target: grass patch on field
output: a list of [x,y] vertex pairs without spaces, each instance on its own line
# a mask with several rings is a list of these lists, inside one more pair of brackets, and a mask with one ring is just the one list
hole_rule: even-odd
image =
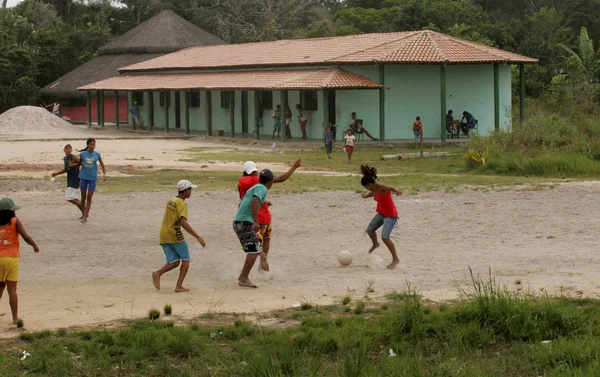
[[[235,172],[190,171],[166,169],[154,171],[141,170],[128,177],[111,177],[107,182],[100,185],[98,191],[107,193],[173,191],[178,181],[182,179],[188,179],[199,186],[197,190],[205,191],[226,190],[237,190],[237,182],[242,174]],[[433,191],[456,192],[467,189],[476,190],[488,190],[501,189],[518,185],[524,185],[531,188],[546,187],[541,185],[547,181],[537,178],[465,174],[460,175],[440,174],[410,173],[380,178],[383,183],[396,186],[412,194],[416,193]],[[297,193],[327,191],[348,191],[363,192],[359,176],[333,176],[298,173],[286,182],[274,185],[271,191],[275,193]]]
[[[142,320],[136,321],[121,329],[25,334],[21,339],[0,344],[0,375],[8,377],[26,375],[56,377],[61,376],[228,376],[269,377],[292,376],[386,377],[403,376],[596,376],[600,363],[600,301],[527,296],[501,288],[491,276],[483,278],[474,275],[472,286],[463,291],[462,300],[449,305],[431,305],[423,301],[416,292],[406,292],[392,295],[386,304],[360,300],[342,305],[323,308],[315,307],[295,311],[300,325],[284,329],[261,328],[239,319],[232,325],[208,327],[195,323],[177,327],[173,322]],[[31,355],[21,361],[24,350]]]
[[239,162],[241,171],[242,163],[249,160],[259,163],[277,163],[291,166],[299,157],[303,162],[303,168],[307,170],[319,170],[354,173],[358,173],[358,169],[361,164],[367,164],[376,167],[381,174],[420,173],[455,174],[463,172],[465,167],[461,157],[462,149],[458,147],[447,147],[443,148],[435,147],[427,148],[425,152],[446,152],[450,154],[445,157],[436,157],[420,159],[390,160],[385,161],[381,160],[381,156],[396,154],[405,155],[419,152],[413,149],[359,149],[353,154],[353,162],[348,165],[346,154],[341,151],[342,145],[338,143],[340,147],[335,150],[330,161],[324,151],[262,151],[240,150],[226,150],[219,153],[220,148],[190,148],[185,150],[189,155],[182,160],[204,164],[214,162]]

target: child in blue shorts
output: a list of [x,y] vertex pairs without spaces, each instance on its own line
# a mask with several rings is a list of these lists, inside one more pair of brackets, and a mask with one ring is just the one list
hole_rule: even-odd
[[198,187],[187,180],[180,180],[177,185],[178,191],[178,195],[172,198],[167,202],[160,232],[160,238],[159,242],[162,247],[166,257],[166,264],[158,270],[152,273],[153,283],[156,289],[160,290],[160,279],[163,274],[178,267],[181,262],[180,274],[176,285],[175,292],[189,292],[189,289],[183,287],[183,283],[189,268],[190,258],[188,246],[183,234],[182,228],[198,240],[202,247],[205,248],[205,242],[194,230],[188,222],[188,208],[185,202],[191,195],[192,189]]
[[78,150],[80,153],[79,160],[68,164],[69,167],[78,166],[82,167],[79,173],[81,196],[81,207],[83,211],[83,215],[81,221],[84,225],[86,223],[89,216],[93,197],[96,187],[96,182],[98,178],[98,170],[97,163],[99,162],[102,168],[104,183],[106,180],[106,170],[100,153],[95,150],[96,140],[90,137],[86,142],[86,148],[82,150]]

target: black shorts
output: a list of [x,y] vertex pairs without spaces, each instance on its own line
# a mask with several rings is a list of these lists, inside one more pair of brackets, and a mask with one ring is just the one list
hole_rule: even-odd
[[249,254],[253,254],[262,252],[261,244],[257,234],[254,230],[254,225],[252,222],[238,221],[233,221],[233,228],[240,242],[245,253]]

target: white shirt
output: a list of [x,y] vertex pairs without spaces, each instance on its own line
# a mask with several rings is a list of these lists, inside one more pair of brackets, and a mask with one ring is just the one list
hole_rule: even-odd
[[345,135],[347,136],[344,136],[345,141],[345,145],[348,146],[352,146],[352,148],[355,144],[355,137],[354,135],[348,136],[350,135]]

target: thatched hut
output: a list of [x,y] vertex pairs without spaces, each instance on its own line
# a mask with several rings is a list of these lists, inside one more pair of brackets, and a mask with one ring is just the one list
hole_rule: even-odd
[[[41,90],[42,94],[51,101],[59,101],[62,105],[62,115],[67,117],[76,122],[83,122],[87,120],[86,100],[85,93],[77,91],[78,87],[109,78],[117,75],[120,68],[145,61],[189,47],[224,44],[224,41],[187,21],[170,10],[165,10],[156,16],[139,25],[123,35],[100,48],[97,52],[97,56],[74,70],[59,78]],[[110,122],[114,121],[116,116],[116,94],[107,92],[105,97],[104,120]],[[128,121],[128,99],[131,100],[132,95],[119,97],[119,121]],[[94,95],[91,105],[93,122],[97,120],[98,107]]]

